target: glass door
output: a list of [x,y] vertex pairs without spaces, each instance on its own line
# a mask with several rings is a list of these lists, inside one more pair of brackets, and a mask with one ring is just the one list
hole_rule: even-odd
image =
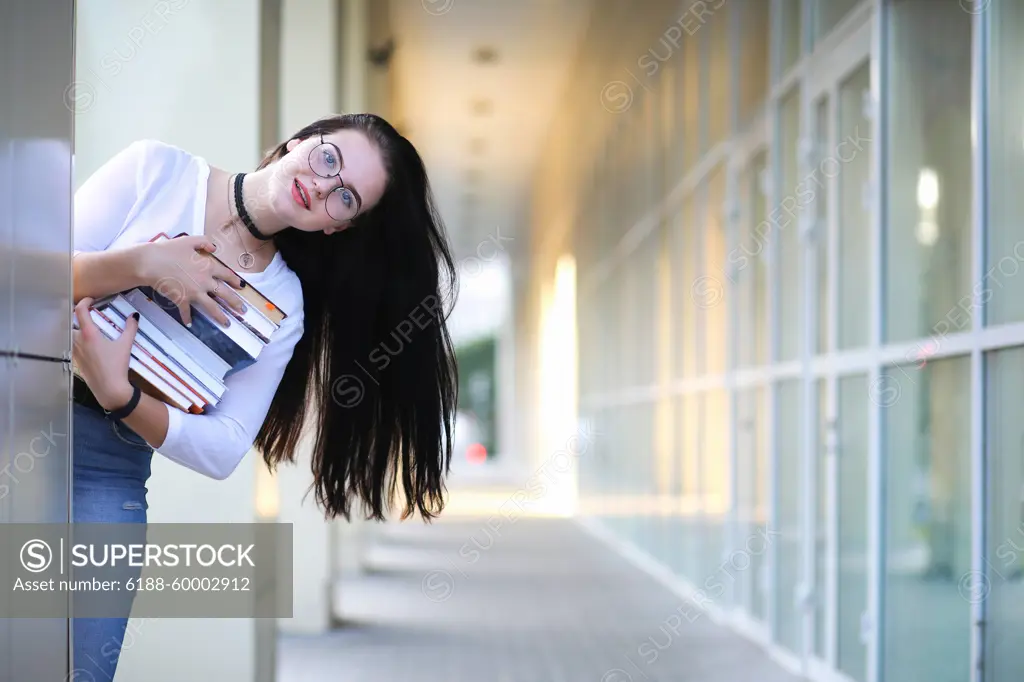
[[868,461],[869,369],[864,352],[870,339],[870,276],[872,184],[870,176],[873,133],[870,81],[871,23],[866,21],[820,59],[813,59],[804,87],[802,172],[808,196],[805,210],[804,345],[813,371],[805,373],[804,388],[809,421],[805,426],[804,453],[810,499],[804,500],[804,566],[805,578],[804,641],[809,671],[813,679],[867,682],[868,641],[873,632],[867,621],[870,549],[868,540],[869,496]]
[[753,124],[749,134],[735,146],[729,165],[735,180],[735,190],[729,211],[735,226],[726,265],[730,288],[735,294],[733,329],[737,342],[731,355],[731,365],[735,461],[735,506],[727,555],[732,579],[732,607],[734,625],[755,639],[767,643],[769,638],[768,622],[770,585],[767,580],[770,543],[769,526],[769,442],[767,403],[768,328],[767,241],[771,235],[764,230],[769,211],[767,133],[765,121]]

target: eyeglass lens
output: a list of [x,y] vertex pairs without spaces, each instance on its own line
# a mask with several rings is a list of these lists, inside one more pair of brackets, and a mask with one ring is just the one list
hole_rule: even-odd
[[[309,159],[310,168],[317,175],[324,178],[332,178],[339,175],[342,165],[342,157],[336,146],[330,143],[321,143],[311,153]],[[355,196],[348,188],[339,186],[329,193],[326,203],[326,209],[331,218],[338,221],[342,221],[354,218],[358,210],[358,203]]]

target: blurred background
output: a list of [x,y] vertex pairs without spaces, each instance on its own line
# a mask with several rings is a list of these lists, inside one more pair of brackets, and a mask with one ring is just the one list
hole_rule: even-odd
[[[1021,0],[436,0],[7,0],[0,11],[2,176],[0,338],[0,470],[19,479],[0,498],[0,522],[66,520],[69,457],[17,458],[43,423],[68,425],[69,207],[73,190],[112,155],[138,138],[158,138],[232,171],[252,169],[266,151],[315,118],[334,112],[374,111],[394,123],[423,155],[460,269],[459,296],[449,319],[460,362],[460,400],[448,506],[439,521],[325,522],[309,496],[308,458],[271,476],[253,451],[227,481],[213,481],[157,456],[149,486],[150,522],[293,523],[294,617],[285,619],[132,619],[116,680],[480,680],[504,682],[815,680],[830,682],[1016,682],[1024,677],[1024,650],[1019,646],[1024,504],[1024,369],[1024,297],[1019,273],[1024,254],[1024,91],[1013,37],[1024,22]],[[0,680],[58,679],[68,665],[63,622],[7,621],[0,624]]]

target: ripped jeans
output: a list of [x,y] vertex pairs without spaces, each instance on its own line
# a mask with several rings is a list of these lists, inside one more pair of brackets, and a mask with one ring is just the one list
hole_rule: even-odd
[[[153,449],[139,436],[122,422],[114,420],[82,404],[73,403],[73,478],[72,519],[74,523],[102,523],[139,524],[139,534],[132,533],[134,542],[145,542],[145,524],[147,520],[146,482],[149,477]],[[123,603],[116,617],[98,618],[72,618],[73,656],[69,680],[73,682],[109,682],[113,680],[124,641],[131,603]],[[133,569],[136,578],[141,569]]]

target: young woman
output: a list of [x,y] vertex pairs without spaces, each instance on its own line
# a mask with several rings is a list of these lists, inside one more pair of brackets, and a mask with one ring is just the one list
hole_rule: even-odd
[[[444,479],[450,464],[458,376],[444,309],[452,301],[457,275],[422,161],[410,142],[379,116],[363,114],[327,117],[305,127],[268,154],[254,172],[232,174],[178,148],[155,141],[133,142],[88,178],[75,195],[74,297],[80,329],[73,332],[73,360],[76,372],[74,419],[73,521],[77,523],[146,523],[146,485],[153,450],[212,479],[227,478],[252,446],[258,449],[269,468],[292,459],[307,419],[313,431],[312,469],[316,499],[328,516],[349,516],[354,504],[361,502],[369,518],[384,519],[400,484],[402,515],[436,516],[443,507]],[[137,390],[129,381],[129,357],[138,322],[130,319],[119,340],[107,339],[90,318],[88,308],[96,298],[146,284],[174,299],[187,323],[193,306],[225,324],[228,319],[214,299],[239,309],[244,305],[237,292],[247,281],[288,314],[254,364],[229,375],[223,400],[202,414],[188,414]],[[128,616],[121,618],[74,619],[75,667],[87,679],[113,679]],[[151,243],[156,234],[189,235]]]

